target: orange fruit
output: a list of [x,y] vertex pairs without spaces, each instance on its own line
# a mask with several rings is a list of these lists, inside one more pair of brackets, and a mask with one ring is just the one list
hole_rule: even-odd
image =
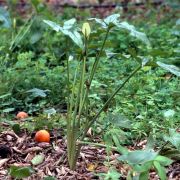
[[40,131],[36,132],[35,137],[35,141],[40,142],[50,142],[50,135],[48,131],[44,130],[38,130]]
[[17,119],[24,119],[28,117],[28,114],[27,113],[22,111],[23,112],[19,112],[16,116]]

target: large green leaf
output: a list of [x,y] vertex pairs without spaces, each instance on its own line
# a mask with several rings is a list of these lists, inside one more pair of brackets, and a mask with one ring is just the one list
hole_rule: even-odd
[[125,154],[119,157],[118,160],[122,161],[126,161],[130,164],[140,164],[147,163],[145,162],[151,161],[155,159],[157,155],[157,153],[151,150],[135,150],[137,151],[130,152],[127,154]]
[[47,24],[54,30],[58,32],[60,32],[60,31],[64,34],[70,37],[76,45],[78,45],[81,49],[83,48],[83,44],[81,36],[79,32],[78,33],[78,28],[75,27],[76,18],[75,20],[74,18],[69,20],[65,22],[64,21],[64,26],[62,27],[56,23],[48,20],[42,20]]
[[32,168],[30,167],[23,167],[11,166],[9,170],[9,173],[13,178],[20,179],[28,177],[34,172]]
[[114,14],[112,15],[111,15],[105,18],[104,21],[108,26],[112,24],[112,25],[116,25],[118,23],[120,15],[118,14]]
[[8,11],[1,7],[0,8],[0,26],[7,28],[10,28],[11,26],[11,21],[10,16]]
[[120,22],[122,23],[117,23],[116,26],[118,27],[129,31],[131,36],[133,36],[142,41],[148,45],[150,45],[150,43],[145,33],[140,32],[136,30],[134,26],[129,24],[130,23],[124,22]]
[[148,45],[150,45],[150,43],[145,33],[140,32],[136,30],[134,26],[129,24],[126,22],[120,22],[119,19],[120,15],[118,14],[115,14],[111,15],[105,18],[104,20],[96,18],[91,18],[88,20],[94,20],[104,28],[112,27],[115,26],[121,29],[124,29],[129,31],[131,36],[133,36],[142,41]]
[[95,20],[96,22],[97,23],[101,25],[103,29],[104,28],[107,28],[111,26],[111,27],[116,26],[117,22],[118,24],[118,18],[121,16],[118,14],[115,14],[111,15],[107,17],[104,19],[93,18],[89,18],[89,20]]
[[180,69],[177,67],[173,65],[169,65],[158,61],[156,62],[158,66],[159,64],[159,66],[167,71],[168,71],[177,76],[180,77]]

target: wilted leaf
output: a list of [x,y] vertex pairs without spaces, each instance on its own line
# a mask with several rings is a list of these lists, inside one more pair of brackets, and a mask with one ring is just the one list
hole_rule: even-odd
[[87,164],[87,170],[90,171],[94,171],[97,166],[96,164],[90,163],[91,164]]

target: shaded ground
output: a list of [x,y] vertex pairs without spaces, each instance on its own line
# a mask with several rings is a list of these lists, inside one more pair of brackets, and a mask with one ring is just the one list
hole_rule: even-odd
[[[34,140],[34,133],[30,134],[26,132],[21,133],[18,137],[12,130],[7,131],[1,132],[0,137],[0,179],[12,180],[8,173],[7,169],[12,165],[23,167],[32,166],[35,171],[35,173],[30,177],[25,179],[29,180],[38,179],[42,179],[47,176],[53,176],[58,179],[65,180],[73,179],[74,180],[78,179],[83,180],[98,179],[100,178],[94,174],[101,173],[107,173],[108,169],[104,162],[106,161],[107,156],[106,152],[104,148],[85,146],[83,148],[78,162],[76,171],[70,171],[67,165],[66,150],[66,143],[64,139],[60,135],[62,130],[54,130],[51,134],[51,143],[36,143]],[[119,155],[114,151],[109,157],[109,164],[116,168],[123,176],[124,180],[130,168],[127,164],[120,164],[116,159]],[[167,173],[168,179],[175,180],[180,179],[180,162],[177,161],[167,168]],[[38,154],[43,154],[45,158],[43,162],[36,166],[32,165],[31,160]],[[155,180],[159,179],[153,171],[150,174],[150,179]],[[143,146],[144,142],[138,145]]]

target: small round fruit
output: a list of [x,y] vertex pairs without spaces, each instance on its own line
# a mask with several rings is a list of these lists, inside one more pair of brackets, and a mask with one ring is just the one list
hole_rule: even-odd
[[50,142],[50,135],[48,131],[44,130],[38,130],[40,131],[36,132],[35,137],[35,141],[40,142]]
[[24,119],[28,117],[28,114],[27,113],[22,111],[23,112],[19,112],[16,116],[17,119]]

